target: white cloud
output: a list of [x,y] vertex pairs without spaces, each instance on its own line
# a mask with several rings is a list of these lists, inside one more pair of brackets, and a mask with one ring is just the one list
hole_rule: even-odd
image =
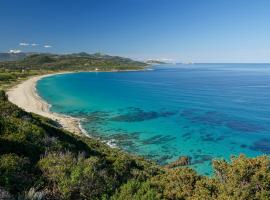
[[29,46],[29,44],[24,42],[19,43],[20,46]]
[[44,48],[51,48],[53,46],[49,45],[44,45]]
[[38,46],[40,44],[32,43],[31,46]]
[[18,49],[14,50],[12,49],[8,51],[10,52],[8,53],[20,53],[22,51]]

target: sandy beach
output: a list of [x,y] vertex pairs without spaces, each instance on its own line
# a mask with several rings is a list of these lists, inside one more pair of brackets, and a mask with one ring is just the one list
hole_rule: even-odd
[[36,113],[37,114],[51,119],[56,121],[66,130],[78,135],[82,135],[83,133],[81,129],[80,128],[80,123],[79,125],[80,120],[78,119],[56,113],[51,112],[49,109],[49,104],[47,103],[37,94],[36,89],[36,85],[37,81],[45,77],[51,76],[56,74],[48,74],[46,75],[36,76],[29,79],[19,84],[7,91],[7,93],[9,101],[10,101],[18,106],[28,112]]

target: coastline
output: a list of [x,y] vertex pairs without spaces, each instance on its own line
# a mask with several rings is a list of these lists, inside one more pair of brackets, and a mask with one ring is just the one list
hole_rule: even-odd
[[[7,96],[9,101],[26,111],[34,113],[51,119],[57,122],[61,126],[58,128],[62,128],[78,136],[82,136],[91,137],[82,127],[80,123],[81,119],[53,112],[50,111],[50,104],[49,104],[39,96],[37,92],[36,87],[37,82],[43,78],[60,74],[74,73],[89,72],[97,72],[95,73],[104,72],[125,72],[144,71],[148,69],[146,68],[142,70],[123,70],[101,71],[69,71],[53,73],[41,75],[34,76],[12,87],[6,91]],[[108,145],[114,148],[116,145],[109,143],[112,141],[106,141],[107,145]]]
[[8,99],[11,102],[28,112],[31,112],[51,119],[55,121],[64,129],[70,132],[80,136],[85,135],[83,136],[88,136],[82,128],[81,130],[80,119],[56,113],[50,111],[50,105],[46,102],[37,94],[36,87],[37,81],[43,78],[59,74],[74,73],[72,72],[59,72],[61,73],[56,73],[37,76],[32,77],[13,87],[7,91]]

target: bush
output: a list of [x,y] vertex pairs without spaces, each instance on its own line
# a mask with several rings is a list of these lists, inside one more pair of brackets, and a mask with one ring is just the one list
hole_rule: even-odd
[[86,199],[97,199],[101,198],[102,194],[105,194],[109,192],[111,187],[111,179],[106,169],[102,169],[102,164],[98,158],[96,157],[85,158],[81,155],[77,156],[69,152],[64,153],[51,153],[49,154],[39,161],[39,166],[42,171],[44,176],[52,183],[53,187],[57,189],[63,199],[72,199],[82,197]]
[[0,100],[2,101],[6,101],[7,99],[7,97],[4,91],[2,90],[0,90]]
[[27,158],[21,157],[15,154],[4,154],[0,156],[0,185],[6,188],[12,192],[13,193],[19,192],[22,191],[30,185],[32,181],[31,180],[31,175],[30,169],[31,169],[29,160]]
[[111,200],[124,200],[128,199],[137,200],[157,200],[161,199],[160,196],[155,188],[152,188],[149,183],[150,182],[141,182],[137,180],[132,180],[120,187],[120,188],[115,194],[115,195],[111,197]]
[[224,197],[229,196],[233,199],[245,200],[252,199],[270,199],[270,169],[269,171],[270,163],[270,159],[266,156],[260,156],[256,158],[248,158],[243,155],[238,156],[240,157],[233,157],[230,164],[223,160],[217,160],[213,162],[215,173],[216,178],[219,183],[219,194],[220,198]]

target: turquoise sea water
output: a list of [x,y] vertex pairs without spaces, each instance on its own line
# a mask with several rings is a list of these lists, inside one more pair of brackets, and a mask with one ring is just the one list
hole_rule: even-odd
[[152,66],[153,70],[133,72],[116,72],[80,73],[57,75],[45,78],[38,82],[37,89],[42,98],[52,105],[51,110],[83,119],[82,126],[89,134],[127,151],[155,160],[161,164],[176,160],[179,156],[186,155],[190,156],[192,165],[199,173],[211,174],[211,159],[216,158],[222,158],[229,159],[231,155],[242,153],[252,156],[270,153],[270,64],[200,64],[186,65],[180,64],[178,65],[166,65]]

